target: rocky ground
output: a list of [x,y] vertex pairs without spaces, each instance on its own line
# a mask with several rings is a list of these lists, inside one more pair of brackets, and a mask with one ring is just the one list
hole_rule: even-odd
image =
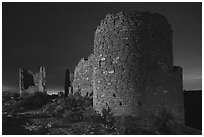
[[[120,134],[117,130],[116,128],[111,128],[101,123],[99,123],[91,121],[84,120],[79,122],[69,122],[65,123],[60,120],[54,118],[46,115],[35,112],[29,112],[25,113],[21,113],[14,115],[8,115],[4,114],[2,118],[2,124],[3,128],[2,133],[4,135],[118,135]],[[201,131],[196,130],[188,127],[183,127],[178,130],[184,135],[189,135],[202,134]],[[154,131],[152,131],[148,129],[144,129],[140,128],[140,134],[150,135],[154,134],[158,134]]]
[[27,113],[18,114],[14,115],[3,115],[3,119],[2,117],[3,123],[3,135],[84,135],[108,135],[110,134],[115,135],[119,134],[116,129],[112,129],[108,127],[103,124],[97,123],[90,121],[70,122],[65,124],[61,121],[51,117],[38,113],[31,112],[27,112]]
[[125,116],[115,116],[111,111],[111,109],[103,110],[103,115],[99,115],[93,108],[91,100],[88,98],[78,97],[80,96],[66,98],[56,97],[54,99],[44,94],[38,93],[21,99],[15,98],[10,95],[4,94],[2,109],[2,134],[5,135],[122,135],[120,134],[129,135],[159,135],[163,134],[170,135],[200,135],[203,133],[199,130],[193,129],[179,124],[173,119],[168,111],[164,111],[161,115],[155,116],[150,116],[151,121],[154,118],[155,123],[152,124],[152,126],[145,126],[143,127],[140,123],[141,118],[129,116],[123,117]]

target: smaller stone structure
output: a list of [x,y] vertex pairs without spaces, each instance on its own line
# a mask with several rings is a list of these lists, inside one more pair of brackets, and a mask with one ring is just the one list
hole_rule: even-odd
[[65,92],[65,97],[67,97],[71,91],[72,92],[73,92],[72,87],[73,77],[73,73],[68,69],[67,68],[65,75],[65,90],[64,88]]
[[83,96],[87,96],[92,97],[93,95],[93,65],[94,55],[92,54],[87,58],[89,59],[81,59],[75,69],[74,74],[73,87],[73,91],[74,93],[79,92]]
[[20,96],[22,97],[28,94],[33,93],[37,91],[41,92],[45,92],[46,94],[45,85],[45,75],[46,77],[45,67],[40,67],[40,71],[39,72],[35,74],[32,72],[28,70],[28,71],[25,69],[20,68],[19,71],[19,84]]

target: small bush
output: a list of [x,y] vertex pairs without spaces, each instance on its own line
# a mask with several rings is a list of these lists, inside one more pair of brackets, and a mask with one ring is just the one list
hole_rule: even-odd
[[10,100],[6,102],[2,105],[2,110],[3,112],[7,112],[12,114],[16,114],[16,113],[21,111],[20,108],[21,106],[19,102],[15,100]]
[[57,103],[55,102],[51,102],[42,107],[42,112],[48,114],[50,116],[54,116],[54,111],[57,105]]
[[86,120],[91,121],[95,121],[95,120],[100,118],[98,118],[99,116],[95,110],[94,110],[92,106],[88,106],[90,107],[86,107],[84,112],[83,113],[83,118]]
[[77,111],[66,110],[63,114],[62,118],[63,122],[63,123],[76,122],[82,120],[82,113],[83,112]]
[[26,96],[22,99],[20,103],[21,103],[22,107],[23,107],[27,110],[38,109],[42,107],[43,105],[47,104],[50,100],[49,94],[48,96],[46,93],[39,92],[37,91],[32,94],[30,94]]
[[99,123],[103,124],[108,127],[111,128],[114,126],[115,118],[116,118],[109,107],[105,108],[103,108],[102,111],[102,113],[95,112],[93,109],[89,108],[90,110],[89,109],[90,113],[91,111],[90,116],[93,116],[92,119],[95,123]]
[[115,117],[113,113],[112,113],[110,108],[108,107],[109,108],[104,108],[102,109],[102,113],[101,117],[105,124],[111,127],[113,126],[115,121]]
[[66,108],[66,103],[64,99],[62,98],[63,99],[56,100],[53,102],[51,102],[43,106],[41,112],[42,110],[42,112],[54,117],[61,118],[62,116],[63,111],[64,113],[64,108]]
[[57,108],[54,109],[54,116],[57,118],[62,118],[63,114],[65,110],[64,110],[63,106],[59,105],[55,107]]
[[66,98],[60,98],[54,102],[47,104],[49,105],[44,106],[42,111],[49,114],[58,119],[62,119],[62,125],[64,121],[64,123],[70,122],[74,122],[77,121],[82,120],[83,116],[83,112],[84,112],[86,107],[90,105],[90,100],[85,97],[81,97],[80,95],[76,93],[76,94],[69,96]]
[[120,133],[120,134],[127,135],[140,134],[140,127],[139,129],[138,124],[137,122],[139,121],[137,117],[131,116],[127,115],[129,116],[120,116],[116,118],[114,125]]
[[17,99],[19,96],[19,94],[14,92],[6,91],[4,92],[2,92],[2,103],[6,102],[13,99]]

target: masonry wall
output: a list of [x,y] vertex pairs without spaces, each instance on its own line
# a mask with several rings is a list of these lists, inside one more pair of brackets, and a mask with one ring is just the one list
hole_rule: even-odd
[[169,112],[172,112],[177,122],[184,123],[183,88],[182,68],[180,67],[173,66],[172,32],[171,27],[164,16],[157,14],[153,14],[146,12],[138,12],[126,13],[122,12],[115,14],[108,14],[97,28],[95,33],[94,44],[94,54],[90,56],[87,60],[82,59],[79,63],[75,70],[73,84],[74,92],[80,92],[82,96],[93,94],[93,104],[94,108],[97,112],[102,113],[102,109],[109,107],[115,115],[125,115],[142,116],[144,119],[149,117],[152,114],[157,114],[162,108],[167,108]]
[[94,73],[93,80],[94,94],[93,101],[94,107],[100,114],[104,107],[110,107],[113,112],[117,115],[133,115],[138,116],[144,112],[148,111],[152,112],[158,110],[164,101],[171,110],[175,104],[174,109],[178,110],[178,118],[182,121],[184,116],[182,111],[178,109],[183,108],[182,87],[182,71],[175,72],[173,68],[172,36],[172,30],[167,20],[162,16],[158,14],[152,14],[145,12],[135,12],[133,13],[119,13],[115,15],[111,14],[107,15],[106,17],[97,28],[94,41],[94,53],[96,61],[93,72]]
[[39,73],[34,74],[33,72],[25,70],[26,69],[20,69],[19,72],[19,84],[20,96],[24,96],[31,93],[34,93],[35,91],[46,92],[45,87],[45,81],[46,83],[45,78],[46,74],[45,69],[44,67],[40,67],[40,69]]
[[29,73],[29,72],[24,69],[19,69],[19,84],[20,94],[21,96],[26,94],[26,90],[31,86],[35,86],[34,80],[33,79],[33,75]]
[[80,92],[82,96],[88,96],[92,97],[93,95],[93,86],[92,82],[93,78],[92,75],[93,77],[93,64],[92,59],[93,61],[94,57],[95,56],[91,55],[87,58],[89,59],[81,59],[77,66],[76,67],[74,73],[74,79],[72,85],[73,83],[73,90],[74,94],[76,92]]
[[174,66],[167,72],[158,71],[148,77],[148,79],[146,82],[146,86],[144,91],[141,96],[142,96],[141,101],[141,108],[140,115],[145,116],[147,116],[151,114],[156,115],[164,109],[166,109],[169,114],[173,115],[173,116],[178,123],[182,123],[183,124],[185,123],[184,102],[183,95],[182,68],[177,66]]

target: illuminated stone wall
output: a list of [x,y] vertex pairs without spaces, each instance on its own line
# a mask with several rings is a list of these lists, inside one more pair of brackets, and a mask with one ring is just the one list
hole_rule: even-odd
[[46,83],[45,78],[46,74],[45,69],[44,67],[40,67],[40,71],[38,73],[34,74],[33,72],[25,70],[26,69],[20,69],[19,72],[19,84],[20,96],[23,97],[21,96],[26,96],[28,94],[33,93],[37,91],[44,92],[46,92],[45,87],[45,81]]
[[[80,91],[83,96],[88,92],[93,92],[93,105],[96,111],[101,113],[103,108],[109,107],[115,115],[125,115],[144,116],[147,114],[154,113],[156,114],[159,109],[165,107],[176,113],[175,118],[179,123],[184,123],[183,91],[182,74],[182,69],[179,67],[174,67],[173,64],[172,37],[172,32],[171,27],[164,16],[157,14],[152,14],[148,12],[142,12],[124,13],[122,12],[115,15],[109,13],[97,28],[95,33],[94,44],[94,57],[92,54],[92,64],[90,60],[81,60],[75,70],[75,82],[76,91]],[[91,81],[87,81],[90,77]]]
[[92,97],[93,95],[93,87],[92,83],[93,77],[92,78],[93,74],[93,63],[92,61],[94,56],[92,55],[90,55],[88,59],[81,59],[75,69],[74,74],[73,86],[73,90],[74,94],[76,92],[80,92],[82,96],[87,96]]

